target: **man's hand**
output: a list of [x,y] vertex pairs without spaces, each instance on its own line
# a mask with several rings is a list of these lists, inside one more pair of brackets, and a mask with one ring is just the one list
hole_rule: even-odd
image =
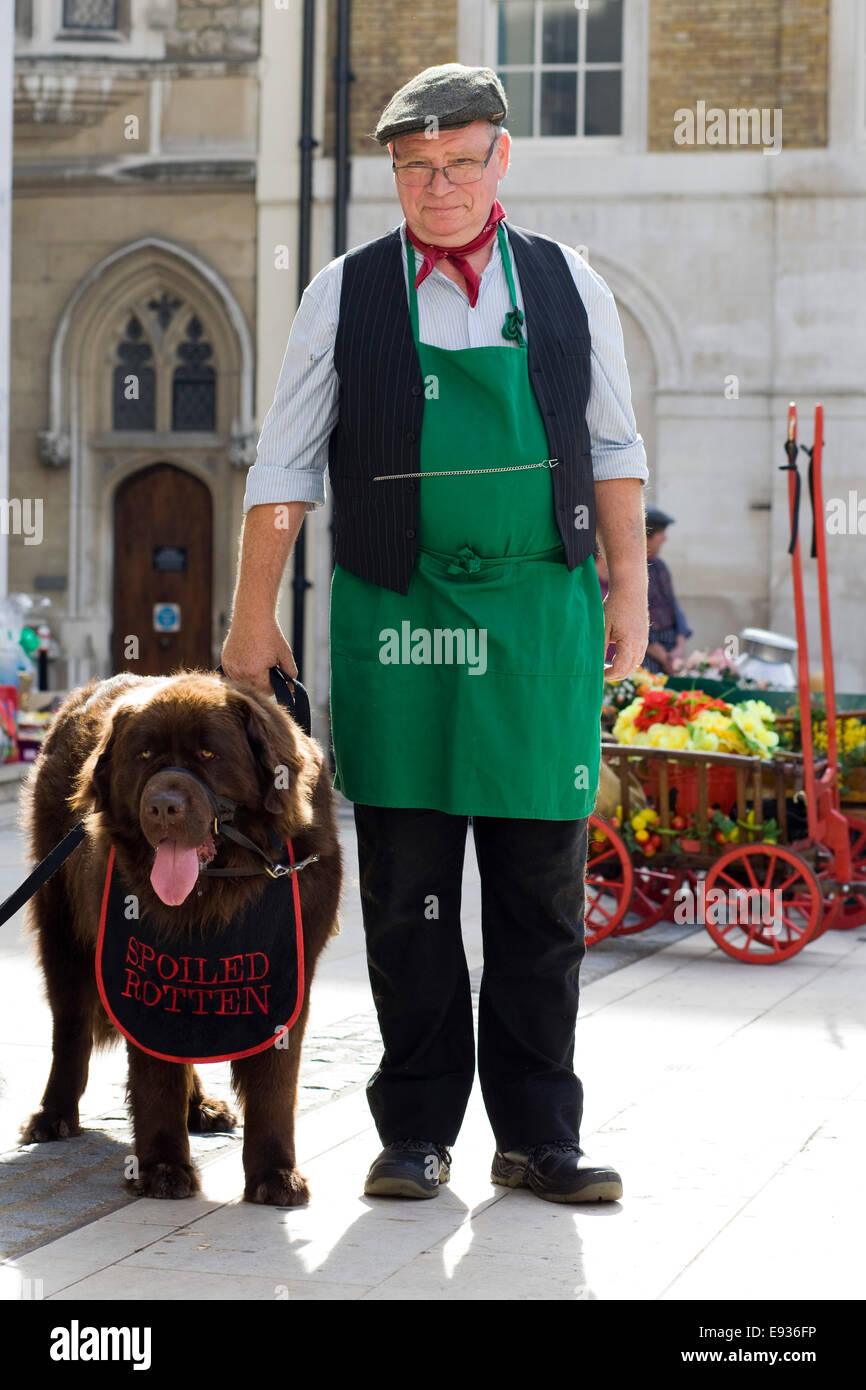
[[248,682],[260,688],[269,695],[273,694],[269,673],[269,667],[279,666],[290,679],[297,677],[298,672],[291,648],[274,615],[263,615],[260,620],[248,619],[242,623],[235,619],[223,645],[220,664],[228,678]]
[[604,667],[606,680],[620,680],[632,674],[639,666],[647,650],[648,632],[648,615],[645,596],[639,588],[637,593],[627,587],[616,587],[612,585],[604,602],[605,622],[605,635],[604,644],[605,654],[610,643],[616,643],[616,648],[612,662]]

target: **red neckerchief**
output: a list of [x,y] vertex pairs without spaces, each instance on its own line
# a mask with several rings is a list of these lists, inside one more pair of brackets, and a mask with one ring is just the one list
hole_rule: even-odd
[[506,218],[506,212],[498,200],[494,200],[489,217],[482,230],[473,240],[460,247],[443,247],[421,241],[410,229],[407,222],[407,237],[414,247],[422,252],[424,258],[415,280],[416,290],[431,272],[437,260],[441,258],[451,259],[466,281],[470,305],[474,308],[479,294],[480,278],[465,257],[486,245],[494,237],[499,222]]

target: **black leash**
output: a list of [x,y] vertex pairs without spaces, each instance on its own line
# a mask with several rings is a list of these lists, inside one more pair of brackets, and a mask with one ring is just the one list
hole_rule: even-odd
[[84,821],[79,821],[43,859],[25,880],[0,906],[0,925],[2,925],[20,909],[53,874],[78,846],[85,835]]
[[[185,768],[171,767],[164,769],[182,772],[197,781],[207,794],[214,812],[213,833],[225,835],[245,848],[252,850],[266,860],[266,867],[211,868],[207,865],[200,873],[212,876],[245,876],[264,872],[275,878],[294,873],[318,859],[320,855],[312,855],[294,865],[275,864],[269,856],[230,823],[237,805],[232,799],[218,796],[198,777]],[[85,823],[82,819],[49,852],[26,878],[0,906],[0,927],[22,907],[71,855],[85,837]],[[278,704],[287,709],[306,734],[311,732],[310,704],[306,688],[296,679],[290,687],[289,679],[278,666],[268,670]],[[225,678],[225,673],[220,664],[216,671]]]
[[796,441],[787,438],[784,446],[788,461],[785,465],[779,465],[779,471],[792,471],[795,476],[795,488],[791,522],[791,533],[788,554],[793,555],[797,542],[799,526],[799,514],[801,494],[801,480],[797,462],[798,447]]
[[[305,734],[311,735],[311,713],[309,697],[306,689],[296,677],[291,681],[277,665],[269,668],[270,679],[277,703],[286,708]],[[225,677],[225,672],[220,664],[217,668],[217,674]]]
[[802,452],[806,453],[809,459],[808,476],[809,495],[812,514],[812,532],[810,558],[817,558],[816,528],[817,524],[816,520],[814,498],[814,477],[813,448],[802,444],[798,446]]

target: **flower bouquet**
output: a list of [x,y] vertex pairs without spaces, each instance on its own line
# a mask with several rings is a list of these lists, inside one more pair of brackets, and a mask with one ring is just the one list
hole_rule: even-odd
[[[662,689],[647,691],[620,712],[612,730],[615,741],[631,746],[678,750],[750,754],[770,759],[780,740],[773,726],[775,714],[765,702],[753,699],[736,706],[700,691],[669,691]],[[677,794],[677,813],[697,810],[697,771],[694,766],[670,762],[668,766],[668,784]],[[724,764],[707,768],[707,792],[710,803],[730,806],[736,795],[736,770]],[[658,803],[659,771],[657,762],[650,760],[645,787]]]
[[613,728],[613,739],[624,744],[650,747],[755,754],[769,759],[779,742],[779,735],[774,731],[774,712],[765,702],[752,699],[736,706],[700,691],[669,691],[659,689],[646,691],[621,710]]

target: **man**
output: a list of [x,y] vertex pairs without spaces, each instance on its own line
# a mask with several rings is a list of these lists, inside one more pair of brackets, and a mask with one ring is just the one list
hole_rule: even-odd
[[[364,1184],[367,1195],[432,1198],[449,1179],[451,1156],[473,1082],[475,1061],[471,992],[460,930],[461,877],[469,816],[481,878],[484,973],[479,1002],[478,1075],[496,1143],[491,1180],[558,1202],[617,1199],[623,1190],[618,1172],[590,1161],[578,1142],[584,1092],[572,1066],[583,934],[586,823],[597,790],[604,647],[615,641],[614,677],[634,670],[647,642],[646,563],[642,492],[647,473],[643,442],[636,432],[617,312],[605,283],[569,248],[506,223],[496,193],[509,161],[505,92],[492,70],[451,64],[425,70],[397,92],[383,112],[374,137],[390,151],[404,223],[333,262],[315,277],[303,296],[248,484],[238,589],[222,663],[228,674],[266,683],[269,664],[297,673],[274,613],[280,575],[306,510],[323,503],[326,459],[334,502],[337,560],[331,595],[331,707],[338,787],[354,803],[368,967],[385,1050],[367,1094],[382,1145]],[[610,593],[603,608],[593,558],[596,520],[610,568]],[[274,529],[279,512],[289,513],[288,529]]]
[[651,672],[675,673],[686,651],[687,640],[693,633],[676,598],[669,568],[659,555],[666,538],[666,528],[675,522],[673,518],[658,508],[653,507],[646,510],[647,555],[648,561],[648,596],[650,627],[647,652],[642,665]]

